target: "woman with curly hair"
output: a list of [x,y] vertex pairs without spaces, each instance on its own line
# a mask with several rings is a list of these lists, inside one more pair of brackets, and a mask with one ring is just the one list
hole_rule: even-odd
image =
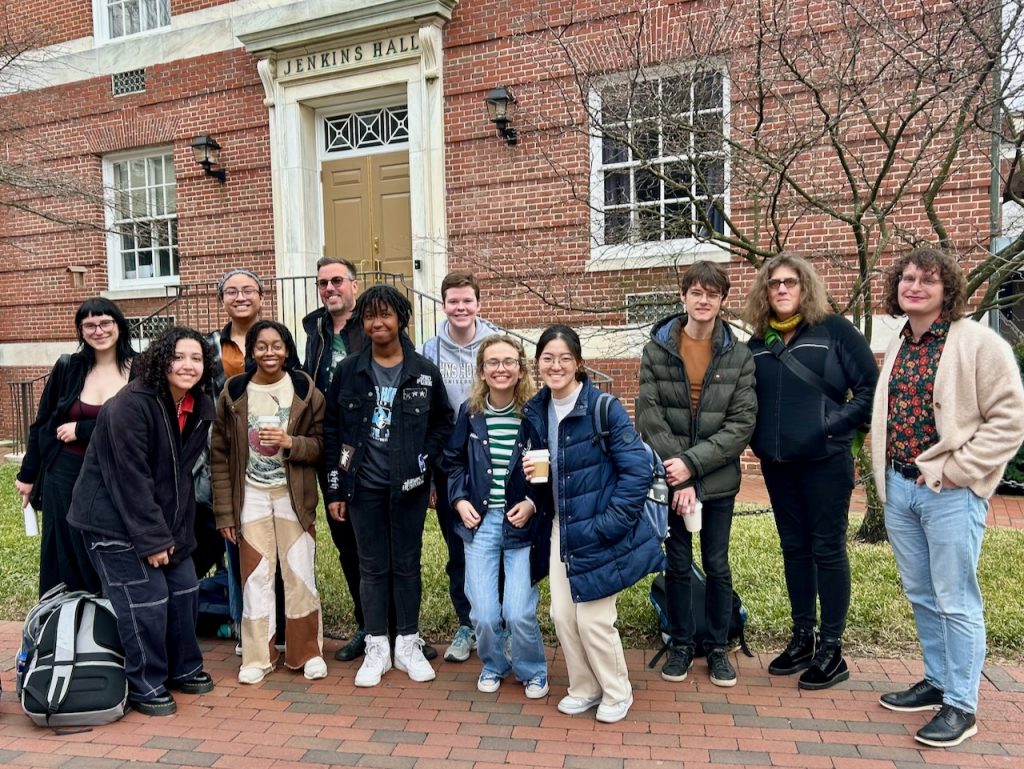
[[914,736],[919,742],[934,747],[954,747],[977,732],[976,715],[986,643],[982,598],[977,573],[989,498],[997,487],[1007,463],[1024,438],[1024,393],[1011,347],[992,330],[964,316],[968,286],[953,255],[929,247],[916,249],[899,259],[886,274],[884,304],[889,315],[908,318],[888,347],[874,399],[872,457],[876,484],[885,506],[886,527],[906,596],[911,604],[924,660],[924,679],[904,690],[882,694],[879,704],[897,712],[938,711]]
[[125,657],[129,705],[147,715],[171,715],[177,708],[168,688],[199,695],[214,688],[210,676],[203,671],[203,660],[195,632],[198,609],[198,583],[193,563],[195,502],[192,469],[204,449],[214,416],[214,404],[207,393],[211,366],[211,353],[201,334],[191,329],[175,327],[151,345],[143,357],[142,374],[107,403],[99,416],[75,491],[68,523],[82,531],[89,555],[102,583],[103,592],[115,610]]
[[100,591],[100,581],[90,561],[80,533],[67,525],[73,490],[100,410],[128,381],[133,355],[129,327],[125,316],[114,302],[100,296],[84,300],[76,312],[75,325],[80,347],[74,354],[61,356],[52,369],[41,397],[37,416],[30,428],[26,453],[15,483],[24,507],[34,495],[43,500],[43,525],[40,545],[39,595],[63,582],[68,590]]
[[[522,345],[512,337],[494,334],[481,341],[476,354],[476,375],[444,454],[450,500],[458,515],[454,531],[465,541],[466,571],[465,585],[482,669],[476,685],[481,692],[495,692],[510,673],[524,685],[527,698],[538,699],[548,694],[546,657],[536,614],[539,595],[537,584],[547,573],[547,564],[536,558],[537,525],[533,517],[537,505],[527,496],[526,478],[520,468],[521,453],[515,450],[524,405],[535,392]],[[511,656],[505,657],[502,621],[510,634]],[[504,565],[504,590],[499,595],[499,568]]]
[[[864,337],[847,319],[831,312],[823,282],[807,260],[784,252],[765,261],[757,275],[748,298],[745,317],[753,333],[748,345],[754,357],[758,411],[751,447],[759,459],[778,529],[791,608],[792,638],[785,650],[768,665],[771,675],[789,675],[803,671],[798,684],[803,689],[824,689],[850,677],[841,644],[850,602],[851,578],[846,542],[850,498],[854,483],[852,444],[855,432],[868,421],[877,373],[874,357]],[[820,637],[817,631],[819,602],[821,614]]]

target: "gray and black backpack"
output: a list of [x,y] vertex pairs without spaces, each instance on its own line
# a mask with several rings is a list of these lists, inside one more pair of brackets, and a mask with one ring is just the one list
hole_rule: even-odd
[[116,721],[124,715],[127,698],[127,684],[122,646],[119,638],[114,611],[107,600],[86,592],[67,592],[62,584],[44,595],[28,615],[24,624],[22,646],[17,683],[17,690],[25,713],[38,725],[57,728],[101,725]]

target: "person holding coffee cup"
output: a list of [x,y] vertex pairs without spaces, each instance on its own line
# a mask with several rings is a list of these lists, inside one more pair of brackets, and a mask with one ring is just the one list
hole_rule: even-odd
[[283,582],[286,632],[285,667],[303,671],[305,679],[325,678],[328,670],[322,653],[323,637],[320,601],[314,574],[316,508],[318,501],[316,468],[322,452],[325,398],[300,366],[295,344],[289,329],[274,320],[259,320],[249,330],[245,337],[246,357],[254,361],[256,367],[228,379],[220,395],[211,440],[211,462],[214,512],[221,535],[240,549],[243,580],[242,661],[237,680],[243,684],[258,684],[275,667],[277,631],[275,578],[279,563]]
[[[547,559],[535,557],[536,505],[529,497],[540,493],[540,486],[528,486],[518,465],[523,454],[517,444],[522,408],[535,391],[521,343],[508,336],[492,335],[481,342],[476,355],[476,379],[460,412],[443,458],[449,497],[459,518],[454,530],[464,543],[466,570],[465,588],[482,668],[477,684],[478,691],[495,692],[510,674],[524,685],[526,698],[539,699],[549,692],[545,651],[536,613],[539,596],[537,584],[547,573]],[[507,627],[511,654],[505,655],[503,638]],[[504,590],[499,594],[499,569],[504,566]]]
[[[595,439],[593,415],[600,392],[585,374],[580,339],[574,330],[561,324],[546,329],[537,343],[536,362],[544,387],[524,407],[519,439],[527,453],[541,448],[550,451],[550,478],[538,500],[541,527],[537,543],[550,544],[549,556],[551,615],[566,659],[569,681],[568,693],[557,705],[564,714],[581,714],[597,706],[597,720],[611,724],[624,719],[634,700],[616,622],[616,595],[646,575],[665,567],[660,541],[642,518],[642,510],[652,476],[648,454],[623,406],[615,399],[609,406],[607,450]],[[529,453],[523,456],[524,473],[532,480],[538,468]]]
[[[697,261],[681,275],[679,291],[686,312],[656,322],[642,356],[639,395],[636,405],[637,428],[664,461],[672,496],[669,537],[665,544],[667,557],[666,590],[670,638],[668,658],[661,670],[662,679],[673,682],[685,681],[697,652],[706,653],[711,683],[724,687],[734,686],[738,678],[728,656],[728,636],[733,600],[729,545],[735,499],[741,482],[739,459],[754,430],[757,408],[754,384],[754,362],[749,350],[719,316],[731,284],[723,267],[707,261]],[[694,648],[695,621],[691,593],[692,541],[694,532],[700,532],[701,560],[707,576],[707,598],[704,610],[708,637],[703,649]]]

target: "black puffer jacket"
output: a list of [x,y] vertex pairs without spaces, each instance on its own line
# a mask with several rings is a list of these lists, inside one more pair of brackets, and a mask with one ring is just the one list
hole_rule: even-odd
[[851,393],[850,399],[840,406],[818,388],[795,375],[768,349],[763,338],[753,338],[748,342],[755,361],[758,416],[751,447],[760,459],[774,461],[802,461],[823,459],[850,450],[854,430],[870,421],[873,395],[878,373],[873,353],[863,336],[845,317],[830,314],[816,326],[800,323],[787,345],[793,356],[840,392]]
[[[313,378],[317,388],[326,394],[331,380],[330,366],[332,358],[331,345],[333,337],[333,322],[326,308],[321,307],[304,316],[302,323],[306,336],[305,356],[302,369]],[[361,351],[368,344],[363,330],[361,320],[353,315],[342,329],[341,334],[347,355],[353,355]]]
[[663,319],[652,328],[651,340],[644,348],[640,372],[640,388],[636,408],[638,430],[663,459],[681,458],[691,470],[699,499],[706,500],[735,496],[740,486],[739,458],[753,433],[757,412],[757,401],[754,386],[754,361],[747,346],[737,341],[729,326],[718,319],[713,332],[712,358],[706,372],[696,414],[692,409],[689,383],[679,349],[680,334],[687,321],[685,313]]
[[208,395],[194,391],[195,403],[182,440],[172,405],[140,379],[135,379],[105,404],[99,415],[75,489],[68,520],[71,526],[101,535],[130,541],[141,559],[174,547],[171,562],[178,562],[189,556],[195,547],[194,525],[195,502],[191,469],[206,446],[210,428],[214,418],[214,404]]

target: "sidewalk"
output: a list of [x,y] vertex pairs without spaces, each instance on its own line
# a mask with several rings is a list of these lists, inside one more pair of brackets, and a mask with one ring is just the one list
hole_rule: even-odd
[[[299,675],[279,669],[258,687],[241,687],[236,680],[238,664],[231,641],[204,641],[205,662],[217,685],[212,693],[201,696],[177,695],[179,713],[169,718],[147,718],[131,711],[121,722],[64,737],[31,725],[15,700],[13,663],[21,639],[19,623],[0,621],[0,668],[4,692],[0,707],[0,767],[83,769],[139,769],[173,766],[225,769],[294,769],[327,766],[390,769],[490,769],[507,765],[528,769],[696,769],[788,766],[797,769],[914,769],[935,766],[1024,768],[1024,664],[986,667],[982,686],[978,736],[947,752],[918,745],[912,736],[931,714],[896,714],[877,705],[878,695],[921,679],[920,659],[849,659],[851,680],[823,692],[800,692],[794,679],[768,676],[769,650],[752,659],[734,654],[740,682],[730,690],[711,685],[701,659],[686,682],[670,685],[644,666],[654,652],[643,650],[626,651],[636,701],[626,721],[612,725],[598,724],[591,713],[574,717],[562,716],[555,707],[567,684],[564,661],[557,646],[549,649],[552,692],[545,700],[527,701],[519,685],[508,681],[497,694],[480,694],[474,686],[479,669],[475,655],[468,664],[435,663],[436,681],[415,685],[400,671],[390,671],[379,688],[356,689],[352,682],[359,664],[332,661],[339,641],[326,641],[329,678],[309,683]],[[996,497],[990,509],[990,524],[1024,528],[1024,498]],[[767,505],[767,495],[759,478],[744,478],[741,501]],[[853,509],[864,509],[855,494]]]
[[[732,690],[712,686],[699,659],[688,681],[671,685],[643,667],[652,652],[640,650],[626,652],[636,701],[626,721],[612,725],[598,724],[590,714],[563,717],[554,707],[567,686],[560,650],[551,649],[552,692],[545,700],[527,701],[520,686],[509,681],[494,695],[476,691],[477,659],[463,665],[441,663],[434,683],[414,684],[401,672],[390,671],[379,688],[357,689],[352,685],[357,663],[329,663],[329,678],[314,683],[280,669],[258,687],[240,687],[235,680],[238,663],[231,642],[209,642],[204,647],[208,667],[218,686],[205,696],[176,695],[180,709],[174,717],[148,718],[131,711],[122,721],[81,734],[61,736],[29,724],[14,698],[11,665],[19,629],[15,622],[0,623],[4,693],[0,713],[0,765],[8,767],[103,769],[173,766],[251,769],[294,769],[315,766],[378,767],[382,769],[488,769],[502,765],[529,768],[599,769],[787,767],[850,769],[906,769],[936,764],[979,767],[1024,767],[1024,667],[989,667],[983,684],[978,736],[949,751],[924,748],[912,740],[929,714],[896,714],[877,706],[878,694],[920,679],[920,661],[853,659],[851,680],[825,692],[799,692],[793,679],[767,676],[768,653],[752,659],[736,655],[740,682]],[[329,642],[326,652],[329,660],[339,642]]]

